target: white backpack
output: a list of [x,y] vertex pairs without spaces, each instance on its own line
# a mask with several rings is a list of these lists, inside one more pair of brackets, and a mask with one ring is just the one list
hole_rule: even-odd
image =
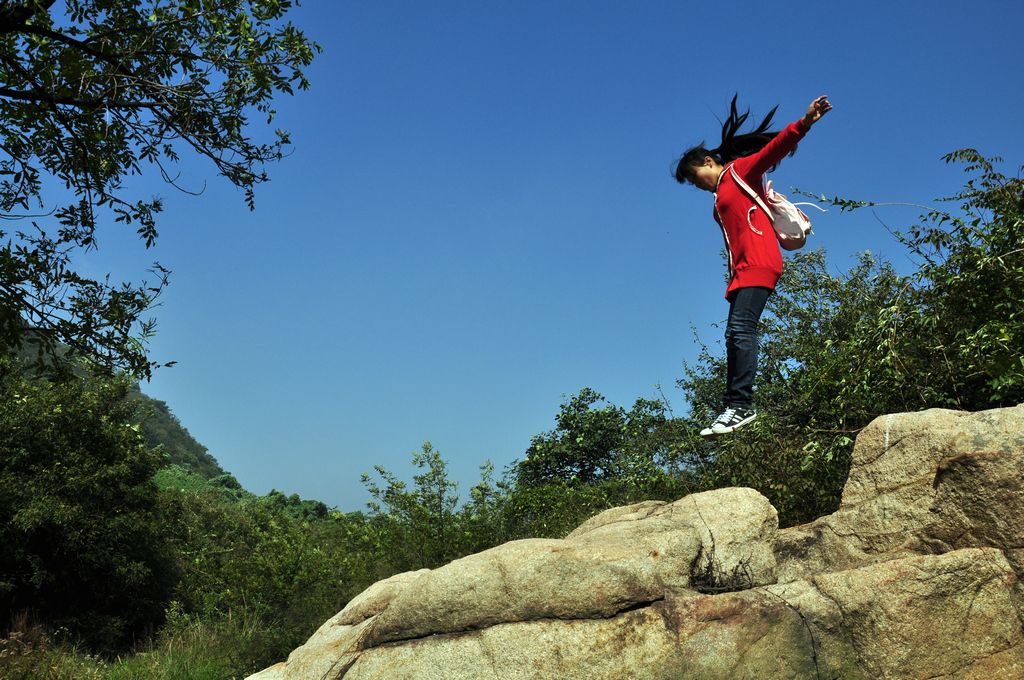
[[[729,169],[735,181],[767,215],[776,233],[781,247],[786,250],[797,250],[805,245],[807,236],[811,231],[811,220],[796,205],[812,206],[824,212],[825,210],[811,203],[792,203],[784,196],[774,191],[771,180],[767,181],[764,188],[764,194],[767,199],[767,205],[760,195],[742,180],[730,164]],[[748,211],[748,224],[754,229],[753,225],[749,222],[750,216]]]

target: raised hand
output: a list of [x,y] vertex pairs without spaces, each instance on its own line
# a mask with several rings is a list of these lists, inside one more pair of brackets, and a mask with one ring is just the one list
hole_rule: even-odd
[[828,99],[827,95],[822,95],[814,100],[809,106],[803,118],[804,124],[809,127],[822,118],[826,113],[832,109],[832,106]]

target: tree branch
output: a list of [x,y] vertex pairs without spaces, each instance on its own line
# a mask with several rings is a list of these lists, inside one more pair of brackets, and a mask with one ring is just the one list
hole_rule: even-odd
[[158,102],[143,101],[139,102],[125,101],[110,101],[103,99],[82,99],[66,95],[56,95],[41,93],[36,91],[28,92],[0,86],[0,96],[22,101],[60,105],[67,105],[88,110],[107,108],[128,109],[150,109],[164,105]]
[[127,68],[115,57],[95,49],[84,42],[59,32],[34,25],[24,25],[17,28],[16,32],[49,38],[75,48],[111,65],[123,75],[135,77],[134,72]]

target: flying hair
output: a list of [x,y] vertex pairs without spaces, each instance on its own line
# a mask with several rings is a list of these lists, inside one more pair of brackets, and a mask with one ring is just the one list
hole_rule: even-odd
[[702,165],[705,157],[710,156],[717,162],[724,165],[738,158],[750,155],[759,151],[780,132],[769,130],[778,107],[773,107],[754,130],[741,134],[740,130],[750,117],[749,109],[740,115],[737,105],[738,93],[732,98],[729,116],[722,124],[721,133],[721,143],[717,148],[709,149],[702,143],[686,151],[677,163],[674,175],[677,181],[681,183],[691,182],[693,168]]

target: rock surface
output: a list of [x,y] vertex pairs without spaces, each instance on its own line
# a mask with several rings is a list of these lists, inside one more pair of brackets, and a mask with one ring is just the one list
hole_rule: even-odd
[[861,432],[854,447],[852,465],[838,511],[805,525],[779,531],[775,547],[781,582],[903,556],[943,553],[955,548],[991,546],[1001,548],[1016,565],[1018,552],[1024,545],[1024,410],[1024,406],[973,413],[937,409],[879,417]]
[[563,540],[517,540],[434,569],[396,575],[369,588],[323,626],[285,661],[250,677],[257,680],[669,679],[700,678],[893,678],[1024,679],[1024,593],[1019,582],[1024,551],[1024,406],[972,414],[940,410],[880,417],[859,435],[839,511],[805,525],[778,531],[776,510],[753,489],[729,488],[689,496],[672,503],[649,501],[606,511],[587,521]]

